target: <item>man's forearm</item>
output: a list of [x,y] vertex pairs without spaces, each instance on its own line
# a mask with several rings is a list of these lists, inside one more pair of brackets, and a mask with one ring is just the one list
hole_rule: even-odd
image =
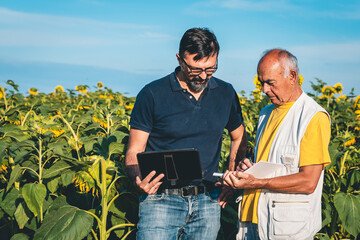
[[247,137],[244,125],[241,125],[238,132],[232,132],[232,138],[230,150],[229,159],[229,170],[231,171],[235,170],[235,169],[239,162],[240,161],[246,157],[247,143]]
[[135,182],[137,176],[140,176],[141,178],[141,175],[137,159],[136,154],[137,153],[129,152],[126,155],[125,163],[127,172],[132,182]]
[[236,174],[238,178],[234,180],[234,184],[235,188],[244,189],[266,189],[277,192],[292,193],[298,193],[311,194],[315,190],[323,168],[322,164],[316,165],[305,166],[300,169],[300,172],[289,175],[282,176],[266,179],[259,179],[255,178],[251,175],[244,173],[238,171]]

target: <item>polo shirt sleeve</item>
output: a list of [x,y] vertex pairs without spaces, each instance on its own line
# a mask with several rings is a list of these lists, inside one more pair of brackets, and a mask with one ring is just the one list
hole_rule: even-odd
[[154,100],[151,91],[146,87],[144,87],[139,93],[136,98],[136,100],[131,115],[130,123],[129,123],[131,127],[150,133],[152,129],[153,124]]
[[240,127],[243,122],[243,119],[242,112],[240,104],[237,93],[233,89],[233,97],[231,105],[230,113],[228,122],[227,123],[225,128],[230,132]]
[[299,167],[304,166],[320,164],[328,165],[331,161],[328,149],[330,139],[331,131],[330,122],[328,117],[326,113],[322,112],[317,112],[310,121],[303,137],[300,144],[300,154]]

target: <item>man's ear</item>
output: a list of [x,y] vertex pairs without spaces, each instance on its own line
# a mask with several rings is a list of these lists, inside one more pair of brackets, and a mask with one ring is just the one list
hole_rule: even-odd
[[179,64],[180,66],[181,62],[181,59],[179,54],[177,52],[176,57]]
[[298,79],[298,73],[294,70],[290,70],[290,75],[289,73],[291,83],[292,85],[296,83],[297,83]]

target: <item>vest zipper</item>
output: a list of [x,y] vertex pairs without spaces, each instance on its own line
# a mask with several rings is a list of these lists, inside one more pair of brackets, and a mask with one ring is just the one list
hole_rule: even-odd
[[272,201],[272,207],[274,208],[275,207],[275,203],[309,203],[309,201]]

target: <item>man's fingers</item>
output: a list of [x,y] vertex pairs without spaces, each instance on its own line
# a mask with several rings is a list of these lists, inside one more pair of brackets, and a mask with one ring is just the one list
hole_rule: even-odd
[[218,181],[219,182],[216,182],[214,186],[217,187],[221,187],[223,185],[222,182]]
[[224,182],[222,183],[226,186],[234,188],[232,187],[234,187],[233,185],[233,181],[231,179],[232,176],[234,176],[234,172],[230,172],[223,180]]
[[156,173],[157,172],[153,171],[150,173],[141,181],[139,177],[136,178],[136,183],[142,191],[148,194],[152,194],[156,193],[158,189],[161,184],[161,182],[158,182],[166,175],[162,174],[159,174],[154,180],[150,181],[155,175]]
[[[157,190],[162,183],[162,182],[159,181],[166,175],[163,174],[161,174],[158,176],[146,186],[147,188],[151,193],[148,192],[148,194],[152,194],[156,193]],[[152,191],[155,189],[155,192]]]
[[224,187],[222,190],[221,194],[220,194],[218,199],[219,203],[219,205],[224,209],[227,204],[228,200],[232,198],[233,193],[232,189],[229,187]]
[[166,175],[162,174],[159,174],[152,182],[152,183],[156,184]]
[[249,160],[251,159],[246,158],[242,160],[237,167],[237,170],[244,171],[251,167],[252,165],[253,167],[253,163]]
[[142,181],[142,183],[147,184],[149,183],[151,179],[155,176],[156,172],[157,171],[153,171],[149,173]]
[[151,187],[149,190],[148,194],[155,194],[158,190],[160,186],[162,183],[163,182],[158,182],[158,183]]
[[229,177],[231,181],[231,185],[235,188],[237,187],[237,181],[239,181],[239,178],[236,176],[234,175],[233,175],[229,176]]
[[245,158],[243,162],[249,169],[253,164],[248,158]]
[[141,182],[141,180],[139,176],[136,176],[136,185],[139,186]]

